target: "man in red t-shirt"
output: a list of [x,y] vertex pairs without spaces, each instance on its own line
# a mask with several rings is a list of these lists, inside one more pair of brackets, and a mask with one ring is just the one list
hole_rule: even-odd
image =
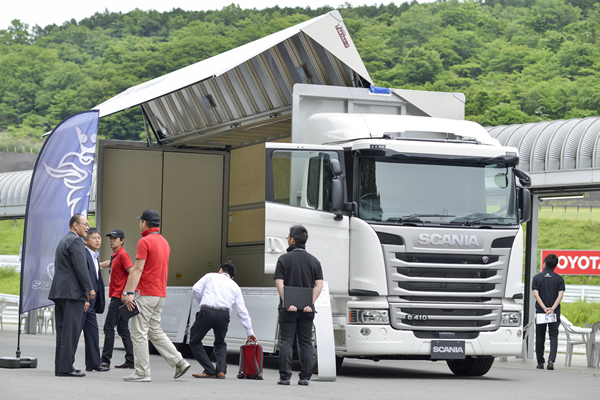
[[137,306],[140,313],[131,319],[131,337],[133,344],[135,363],[135,371],[132,375],[124,377],[124,381],[135,382],[147,382],[151,381],[150,372],[148,338],[168,363],[175,368],[175,379],[181,377],[190,368],[190,364],[184,359],[164,332],[160,326],[162,308],[166,297],[166,293],[170,247],[167,241],[160,233],[160,216],[157,211],[150,209],[144,211],[140,217],[140,230],[143,237],[138,241],[135,264],[128,277],[122,300],[131,311]]
[[122,317],[119,311],[121,304],[121,299],[129,273],[133,265],[130,257],[123,247],[124,241],[124,232],[119,229],[114,229],[108,234],[110,246],[113,252],[109,261],[105,261],[99,264],[101,268],[110,268],[110,276],[109,295],[110,301],[103,328],[105,337],[102,354],[102,361],[101,366],[109,368],[113,352],[115,336],[115,327],[116,327],[125,349],[125,362],[120,365],[116,365],[115,368],[134,368],[133,346],[131,341],[128,321]]

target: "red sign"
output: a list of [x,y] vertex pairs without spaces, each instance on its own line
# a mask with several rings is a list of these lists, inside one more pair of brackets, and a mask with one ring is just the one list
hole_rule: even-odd
[[600,251],[588,250],[541,250],[541,264],[543,270],[543,261],[548,254],[554,253],[559,259],[555,272],[561,275],[600,275]]

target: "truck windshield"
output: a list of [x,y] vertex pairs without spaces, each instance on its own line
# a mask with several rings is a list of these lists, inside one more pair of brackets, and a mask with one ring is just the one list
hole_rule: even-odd
[[511,168],[504,164],[479,165],[443,164],[428,164],[384,161],[365,157],[360,159],[359,204],[359,217],[365,220],[393,223],[410,223],[467,226],[505,226],[518,224],[516,205],[515,187]]

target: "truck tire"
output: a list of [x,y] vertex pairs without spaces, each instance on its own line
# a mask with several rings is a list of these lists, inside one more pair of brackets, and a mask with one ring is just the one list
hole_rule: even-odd
[[447,360],[448,366],[453,373],[458,376],[482,376],[486,374],[491,368],[494,361],[494,357],[489,356],[475,358],[473,357],[467,357],[463,360]]

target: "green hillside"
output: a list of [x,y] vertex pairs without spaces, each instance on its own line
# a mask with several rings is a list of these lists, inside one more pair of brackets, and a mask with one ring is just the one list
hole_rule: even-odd
[[[410,3],[352,7],[348,5],[340,9],[348,29],[375,83],[380,86],[466,93],[466,118],[489,125],[600,115],[600,50],[598,44],[600,32],[600,4],[591,0],[498,0],[464,1],[449,0],[426,4]],[[80,21],[71,20],[61,25],[31,26],[15,19],[9,27],[0,28],[0,150],[37,151],[40,146],[39,137],[72,113],[90,108],[128,88],[327,12],[331,8],[292,8],[242,9],[233,4],[218,11],[187,12],[180,9],[164,12],[134,10],[126,14],[109,12],[97,13]],[[120,139],[139,139],[144,126],[138,108],[101,120],[100,135]]]

